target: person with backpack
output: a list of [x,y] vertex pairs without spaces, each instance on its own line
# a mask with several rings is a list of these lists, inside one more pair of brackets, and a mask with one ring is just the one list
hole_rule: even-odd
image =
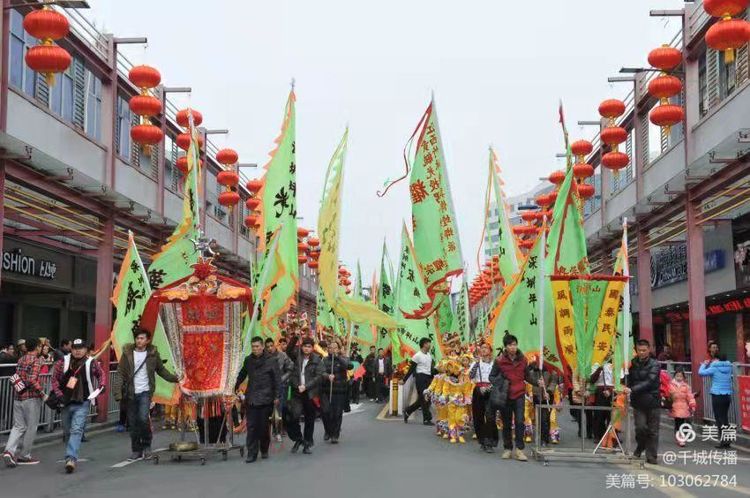
[[72,343],[71,352],[60,359],[55,363],[53,371],[52,388],[58,404],[63,407],[62,412],[63,426],[69,429],[65,455],[65,471],[69,474],[75,471],[78,459],[78,455],[85,427],[90,411],[90,406],[93,400],[104,392],[106,386],[103,372],[98,361],[88,356],[88,348],[83,340],[75,339]]

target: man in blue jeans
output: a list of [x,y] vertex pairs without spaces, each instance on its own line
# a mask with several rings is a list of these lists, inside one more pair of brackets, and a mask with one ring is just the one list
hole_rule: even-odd
[[129,460],[133,461],[142,458],[147,459],[151,457],[151,447],[152,435],[149,415],[152,397],[156,387],[155,378],[156,373],[168,382],[179,383],[178,377],[166,369],[156,347],[150,344],[151,340],[151,333],[144,329],[138,329],[135,334],[135,343],[127,344],[123,346],[113,387],[113,394],[117,401],[126,400],[130,429],[132,454]]
[[68,474],[75,471],[82,437],[90,410],[91,402],[105,390],[105,379],[98,361],[88,356],[88,348],[83,340],[75,339],[72,344],[71,352],[63,357],[55,363],[52,384],[52,388],[63,407],[62,414],[63,426],[69,428],[69,434],[67,440],[65,459],[65,469]]

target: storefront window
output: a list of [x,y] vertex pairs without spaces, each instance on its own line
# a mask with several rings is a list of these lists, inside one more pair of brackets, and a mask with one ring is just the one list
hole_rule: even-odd
[[129,161],[131,148],[130,137],[130,132],[132,117],[127,100],[118,94],[117,103],[117,120],[116,125],[117,129],[116,144],[116,150],[117,154]]

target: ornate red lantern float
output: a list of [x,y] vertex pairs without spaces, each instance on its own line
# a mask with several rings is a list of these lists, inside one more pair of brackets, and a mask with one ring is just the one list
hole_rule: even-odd
[[54,85],[55,73],[65,72],[73,60],[67,50],[54,44],[53,41],[63,38],[69,34],[69,22],[64,15],[44,5],[41,10],[33,10],[24,17],[23,24],[25,31],[35,38],[39,39],[39,45],[29,48],[26,54],[25,59],[27,66],[36,72],[43,74],[49,86]]
[[733,18],[742,14],[748,8],[749,0],[704,0],[703,5],[706,12],[712,16],[722,18],[709,28],[705,36],[706,44],[712,49],[724,52],[724,61],[728,64],[734,61],[734,50],[740,48],[750,40],[750,23],[742,19]]
[[557,186],[561,185],[564,181],[566,176],[565,172],[564,172],[560,170],[555,170],[557,171],[554,171],[549,175],[548,180],[552,183]]
[[176,121],[178,125],[184,128],[189,128],[189,119],[191,113],[193,117],[193,123],[195,127],[199,126],[203,122],[203,118],[202,113],[194,109],[182,109],[176,113]]

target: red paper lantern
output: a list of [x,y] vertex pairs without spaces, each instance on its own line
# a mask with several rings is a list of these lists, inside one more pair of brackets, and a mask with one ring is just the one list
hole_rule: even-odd
[[246,227],[252,229],[258,226],[259,217],[258,216],[254,214],[249,214],[251,215],[246,216],[244,222]]
[[684,111],[682,107],[678,105],[668,104],[662,104],[652,109],[649,114],[649,118],[652,123],[658,126],[668,128],[681,122],[684,118]]
[[536,204],[542,208],[545,208],[551,205],[552,203],[551,199],[550,199],[548,194],[540,194],[535,197],[535,200]]
[[132,112],[137,115],[150,117],[152,116],[156,116],[162,112],[162,104],[159,99],[151,95],[134,95],[129,101],[129,107]]
[[239,175],[235,171],[227,170],[222,170],[217,175],[217,182],[222,185],[228,187],[233,187],[239,184]]
[[[188,164],[188,160],[187,156],[179,156],[176,162],[176,166],[178,170],[180,170],[183,174],[187,174],[189,165]],[[199,160],[199,167],[202,167],[203,163],[203,161]]]
[[258,208],[260,204],[260,200],[259,199],[254,197],[251,197],[246,200],[246,206],[250,211],[254,211]]
[[50,86],[54,84],[54,74],[64,72],[70,66],[72,59],[69,53],[64,49],[56,45],[48,44],[50,45],[39,45],[29,48],[25,56],[26,65],[36,72],[43,74]]
[[595,186],[585,183],[581,183],[577,185],[577,191],[579,196],[583,199],[588,199],[592,197],[595,193]]
[[521,213],[521,217],[524,221],[529,222],[530,222],[536,219],[536,212],[527,210],[528,211],[524,211]]
[[308,267],[311,269],[318,269],[319,264],[318,261],[313,260],[309,260],[307,263]]
[[736,16],[742,13],[747,9],[750,2],[749,0],[703,0],[703,8],[708,14],[714,17]]
[[303,242],[301,242],[297,244],[298,253],[302,253],[307,252],[308,248],[307,244]]
[[523,235],[525,232],[525,227],[522,225],[513,225],[512,228],[513,233],[518,236]]
[[616,151],[612,151],[607,153],[603,155],[601,161],[602,165],[612,170],[616,171],[621,169],[625,167],[629,164],[629,157],[624,153]]
[[673,96],[678,95],[682,90],[682,83],[680,79],[671,75],[662,74],[651,80],[648,85],[648,93],[652,96],[658,99],[668,99]]
[[562,171],[561,170],[557,170],[552,172],[549,176],[548,180],[555,185],[560,185],[564,182],[566,174]]
[[648,55],[648,61],[651,66],[666,72],[673,70],[682,63],[682,53],[679,49],[665,45],[652,50]]
[[228,190],[227,191],[221,192],[218,197],[218,202],[223,206],[231,208],[235,206],[240,200],[240,196],[237,192]]
[[254,180],[250,180],[246,183],[246,187],[248,191],[254,194],[256,194],[263,186],[263,181],[258,179],[252,179]]
[[609,99],[602,102],[599,106],[598,110],[601,116],[608,119],[613,120],[618,117],[625,113],[625,104],[621,100],[615,99]]
[[554,206],[558,196],[558,192],[556,191],[554,191],[547,194],[550,201],[550,206]]
[[349,287],[351,285],[351,281],[347,278],[342,281],[342,285],[345,287]]
[[297,232],[298,239],[299,238],[304,238],[308,236],[309,232],[309,230],[305,228],[301,227],[298,227]]
[[590,154],[593,150],[593,146],[590,141],[584,140],[579,140],[571,143],[571,151],[574,156],[581,158]]
[[130,131],[130,135],[133,141],[141,145],[149,146],[158,144],[163,138],[163,131],[157,126],[147,123],[133,126]]
[[40,10],[35,10],[27,14],[23,20],[23,26],[24,30],[34,37],[43,41],[50,40],[55,40],[63,38],[69,34],[69,23],[66,17],[60,12],[45,7]]
[[299,255],[298,257],[298,261],[299,265],[302,265],[306,263],[307,261],[307,257],[303,255]]
[[[182,133],[177,135],[175,142],[180,149],[187,151],[189,148],[191,140],[189,133]],[[204,140],[201,134],[198,134],[198,140],[197,138],[198,144],[200,149],[203,149],[204,144]]]
[[591,177],[594,173],[594,169],[592,165],[585,163],[578,163],[573,166],[573,171],[574,177],[580,180]]
[[194,109],[182,109],[176,113],[176,121],[178,125],[184,128],[189,128],[189,116],[192,112],[193,119],[193,123],[195,127],[199,126],[203,121],[202,113]]
[[711,48],[715,50],[724,52],[724,60],[727,64],[734,61],[734,50],[740,48],[750,40],[750,23],[742,19],[736,19],[726,16],[711,26],[706,33],[705,38],[706,44]]
[[239,160],[237,152],[232,149],[226,148],[218,151],[216,155],[216,161],[221,164],[226,166],[230,166],[236,164]]
[[147,65],[141,65],[135,66],[129,71],[128,79],[137,87],[143,89],[149,89],[157,87],[161,81],[161,76],[159,70]]
[[615,147],[621,143],[625,142],[627,139],[627,132],[624,128],[615,126],[613,127],[608,127],[601,130],[600,134],[600,138],[602,142],[612,147]]
[[314,237],[309,237],[307,241],[308,245],[311,247],[318,247],[320,244],[320,242],[318,238]]

